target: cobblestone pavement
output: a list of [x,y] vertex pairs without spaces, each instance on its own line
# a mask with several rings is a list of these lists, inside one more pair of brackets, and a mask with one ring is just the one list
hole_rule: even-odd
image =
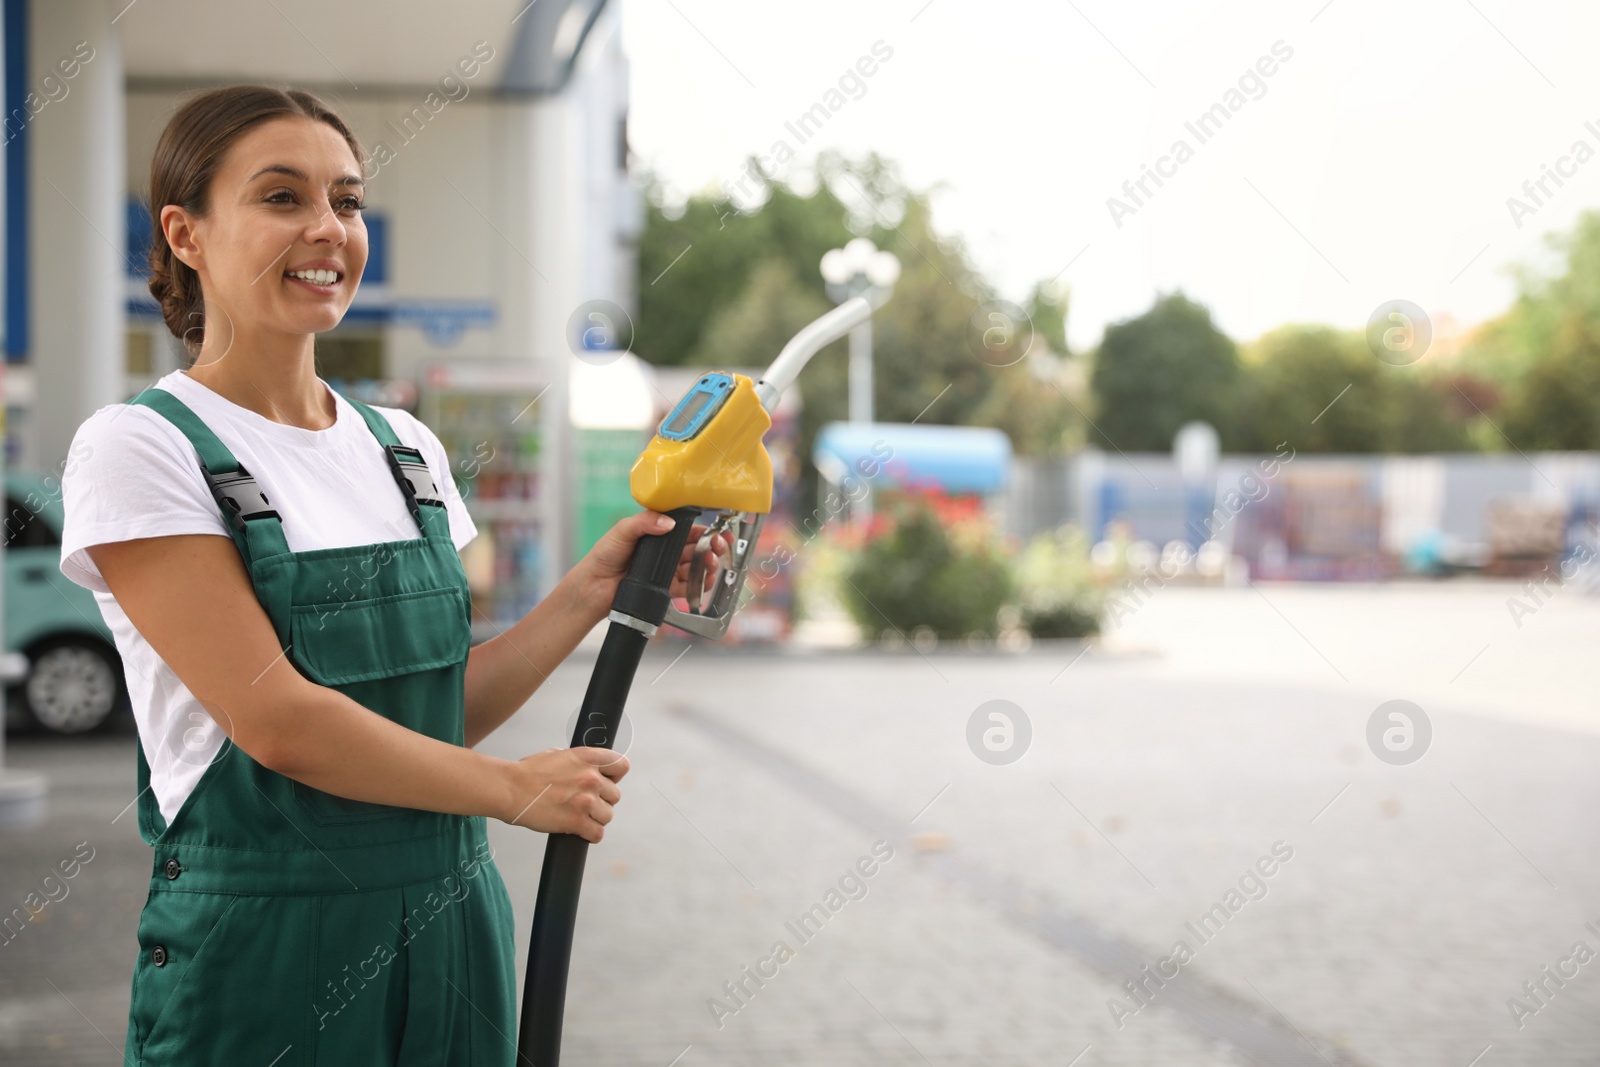
[[[1600,603],[1563,592],[1516,628],[1504,605],[1514,586],[1161,590],[1095,648],[1036,648],[1024,654],[761,654],[663,646],[646,656],[630,706],[633,766],[617,822],[589,859],[566,1015],[569,1064],[1224,1064],[1321,1062],[1386,1067],[1595,1064],[1600,1046],[1600,962],[1573,956],[1575,942],[1599,951],[1600,856],[1594,819],[1600,716],[1593,702]],[[96,850],[61,899],[0,950],[0,1063],[113,1064],[120,1060],[134,932],[149,858],[124,807],[134,792],[131,736],[73,742],[13,740],[8,761],[52,774],[50,823],[1,838],[0,901],[17,903],[82,841]],[[509,757],[561,743],[589,671],[577,658],[486,748]],[[1379,704],[1399,697],[1421,704],[1433,727],[1430,748],[1417,763],[1390,766],[1368,749],[1368,721]],[[968,745],[969,719],[991,700],[1013,701],[1032,723],[1026,755],[1007,766],[982,762]],[[543,849],[540,836],[496,825],[491,835],[517,910],[521,958]],[[1170,969],[1176,941],[1189,947],[1178,977],[1135,1000],[1122,986],[1141,963]],[[820,902],[826,923],[795,924]]]

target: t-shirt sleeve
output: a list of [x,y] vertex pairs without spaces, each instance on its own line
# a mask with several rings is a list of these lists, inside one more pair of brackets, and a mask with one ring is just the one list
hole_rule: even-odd
[[414,416],[400,409],[380,408],[403,443],[412,444],[423,452],[436,485],[444,495],[453,541],[458,551],[477,536],[477,528],[465,505],[452,474],[452,468],[445,448],[434,432]]
[[110,592],[86,548],[95,545],[149,537],[194,534],[230,536],[189,442],[157,413],[138,405],[117,404],[103,407],[86,419],[75,433],[61,480],[64,515],[60,567],[62,574],[76,584],[95,591]]

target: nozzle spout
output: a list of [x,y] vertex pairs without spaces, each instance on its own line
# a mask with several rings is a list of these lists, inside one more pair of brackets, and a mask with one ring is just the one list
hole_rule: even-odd
[[793,336],[756,384],[756,393],[762,404],[769,412],[775,409],[779,397],[820,349],[844,336],[854,328],[870,319],[874,306],[863,296],[856,296],[842,303],[836,308],[813,321]]

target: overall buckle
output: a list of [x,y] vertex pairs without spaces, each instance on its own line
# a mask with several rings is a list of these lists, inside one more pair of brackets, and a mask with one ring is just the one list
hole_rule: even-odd
[[413,447],[398,444],[384,445],[387,460],[396,480],[406,499],[409,510],[420,520],[418,505],[425,504],[444,507],[444,502],[435,482],[431,471],[419,450]]
[[202,465],[202,472],[226,520],[240,532],[244,532],[246,521],[269,518],[281,521],[281,516],[275,511],[253,477],[242,464],[234,473],[214,474]]

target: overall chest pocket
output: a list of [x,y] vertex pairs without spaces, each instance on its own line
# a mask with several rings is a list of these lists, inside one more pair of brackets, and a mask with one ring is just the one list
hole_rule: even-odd
[[[440,588],[330,604],[295,606],[291,618],[292,658],[312,681],[340,690],[364,706],[408,728],[432,737],[458,743],[463,726],[463,669],[470,646],[470,621],[464,593],[454,588]],[[292,789],[300,804],[318,824],[365,822],[415,815],[415,810],[346,799],[295,781]]]

